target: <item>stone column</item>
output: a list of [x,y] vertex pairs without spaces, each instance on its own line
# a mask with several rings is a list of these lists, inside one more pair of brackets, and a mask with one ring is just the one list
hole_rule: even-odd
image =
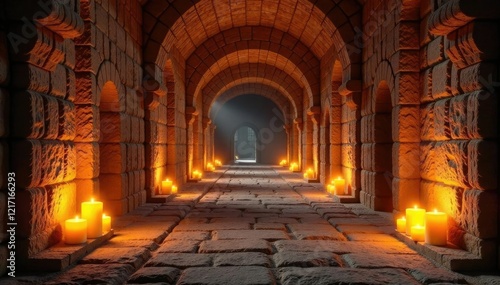
[[321,106],[313,106],[308,109],[307,115],[310,120],[310,124],[307,125],[312,129],[307,131],[308,135],[308,145],[310,145],[307,151],[307,161],[305,165],[306,169],[310,167],[313,168],[316,174],[316,177],[319,177],[319,147],[321,116]]
[[194,130],[195,130],[193,125],[196,120],[198,113],[195,107],[186,107],[185,113],[185,117],[187,128],[187,174],[188,180],[191,176],[191,172],[196,168],[200,171],[203,169],[198,168],[199,166],[194,164],[194,135],[195,137]]

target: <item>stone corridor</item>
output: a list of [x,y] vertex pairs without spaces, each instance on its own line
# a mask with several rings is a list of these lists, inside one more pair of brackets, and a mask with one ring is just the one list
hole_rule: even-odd
[[189,183],[184,191],[167,203],[159,204],[147,204],[114,221],[115,236],[106,244],[86,256],[75,266],[63,272],[52,275],[18,277],[17,283],[72,284],[211,284],[231,284],[246,285],[269,284],[312,284],[497,284],[492,277],[474,277],[458,274],[436,266],[394,237],[394,226],[389,215],[373,211],[360,204],[343,204],[336,202],[322,190],[320,184],[306,184],[299,175],[271,166],[247,165],[234,165],[209,174],[203,183]]

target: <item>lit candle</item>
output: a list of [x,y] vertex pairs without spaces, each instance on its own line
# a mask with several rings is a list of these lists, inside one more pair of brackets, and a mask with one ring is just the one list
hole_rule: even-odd
[[434,210],[434,212],[427,212],[425,215],[425,242],[432,245],[443,246],[447,244],[447,232],[448,228],[447,221],[447,217],[445,213]]
[[172,186],[171,194],[177,194],[178,190],[178,187],[175,185]]
[[304,173],[303,176],[305,179],[308,179],[308,173]]
[[207,171],[214,171],[213,166],[213,164],[211,163],[207,163]]
[[161,193],[159,194],[170,194],[173,183],[170,179],[167,178],[166,180],[162,181]]
[[337,178],[333,180],[333,184],[335,185],[335,190],[336,194],[344,194],[345,188],[345,179],[343,179],[340,177]]
[[406,218],[404,217],[397,219],[397,231],[403,233],[407,232],[406,231]]
[[307,176],[306,178],[309,179],[314,179],[315,175],[314,170],[312,168],[308,168],[306,172]]
[[215,159],[215,165],[218,166],[222,166],[222,162],[221,161],[217,159],[216,161]]
[[104,234],[108,233],[111,229],[111,217],[104,214],[102,216],[102,222],[103,234]]
[[65,221],[65,227],[64,231],[65,243],[70,244],[78,244],[85,243],[87,240],[87,220],[78,218],[78,216],[77,216],[73,219],[69,219]]
[[81,205],[81,215],[83,219],[87,220],[87,238],[96,238],[102,236],[103,227],[102,226],[102,219],[103,203],[98,201],[94,201],[94,198],[89,202],[83,202]]
[[411,231],[413,226],[419,225],[423,225],[425,221],[425,209],[420,209],[416,206],[413,207],[415,208],[407,208],[406,211],[406,234],[410,236],[411,236]]
[[416,225],[411,227],[411,236],[412,240],[419,242],[423,242],[425,239],[424,235],[425,229],[425,227],[420,225]]
[[290,169],[289,167],[290,171],[291,171],[293,172],[298,170],[298,164],[294,162],[290,164]]
[[334,194],[336,194],[335,191],[335,186],[331,184],[329,184],[328,186],[327,184],[327,189],[328,193],[336,195]]

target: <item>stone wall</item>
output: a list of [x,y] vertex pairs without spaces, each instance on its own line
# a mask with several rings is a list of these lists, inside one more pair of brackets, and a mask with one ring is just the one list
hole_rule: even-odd
[[[486,11],[463,6],[448,14],[455,1],[424,1],[391,1],[367,2],[364,8],[364,24],[363,33],[359,35],[363,40],[363,102],[361,126],[362,144],[362,182],[361,201],[372,209],[393,210],[398,214],[415,203],[430,210],[436,208],[446,212],[450,218],[449,238],[451,242],[490,261],[495,259],[494,240],[497,236],[498,213],[497,180],[493,171],[497,168],[498,154],[496,140],[498,136],[497,115],[498,102],[491,84],[498,77],[496,64],[491,61],[498,58],[498,22],[480,18],[491,18]],[[380,93],[390,92],[391,103],[380,99]],[[392,166],[387,165],[386,157],[392,157]],[[384,105],[392,108],[391,112],[385,109]],[[495,53],[491,44],[497,48]],[[387,129],[390,123],[392,130]]]

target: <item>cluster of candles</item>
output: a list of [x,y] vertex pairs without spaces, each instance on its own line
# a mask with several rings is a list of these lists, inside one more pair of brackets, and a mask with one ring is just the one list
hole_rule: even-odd
[[216,171],[215,170],[215,168],[214,164],[209,162],[208,164],[207,162],[206,170],[210,172]]
[[220,160],[216,159],[215,161],[214,159],[214,163],[216,167],[218,167],[222,166],[222,162]]
[[201,180],[202,178],[202,172],[198,171],[199,170],[194,170],[192,173],[192,179],[195,180]]
[[289,170],[293,172],[296,171],[298,171],[298,164],[296,162],[292,162],[290,165]]
[[87,242],[87,238],[91,239],[100,237],[111,230],[111,217],[103,214],[103,202],[93,200],[81,203],[81,219],[77,216],[73,219],[69,219],[65,221],[64,234],[64,241],[68,244],[81,244]]
[[337,178],[332,180],[330,184],[327,185],[327,189],[328,193],[335,195],[342,194],[344,194],[345,188],[345,179],[339,177]]
[[280,161],[279,165],[283,167],[287,166],[287,160],[284,159]]
[[415,241],[420,242],[424,242],[431,245],[444,246],[447,244],[447,229],[448,231],[447,216],[445,213],[435,210],[427,213],[425,209],[421,209],[416,206],[413,208],[406,208],[406,217],[403,217],[397,220],[397,231],[404,233],[409,236]]
[[304,176],[305,179],[314,179],[315,177],[315,173],[313,169],[312,168],[308,168],[306,172],[305,172],[303,176]]
[[178,187],[172,183],[174,182],[167,178],[161,183],[160,193],[158,194],[176,194],[178,191]]

